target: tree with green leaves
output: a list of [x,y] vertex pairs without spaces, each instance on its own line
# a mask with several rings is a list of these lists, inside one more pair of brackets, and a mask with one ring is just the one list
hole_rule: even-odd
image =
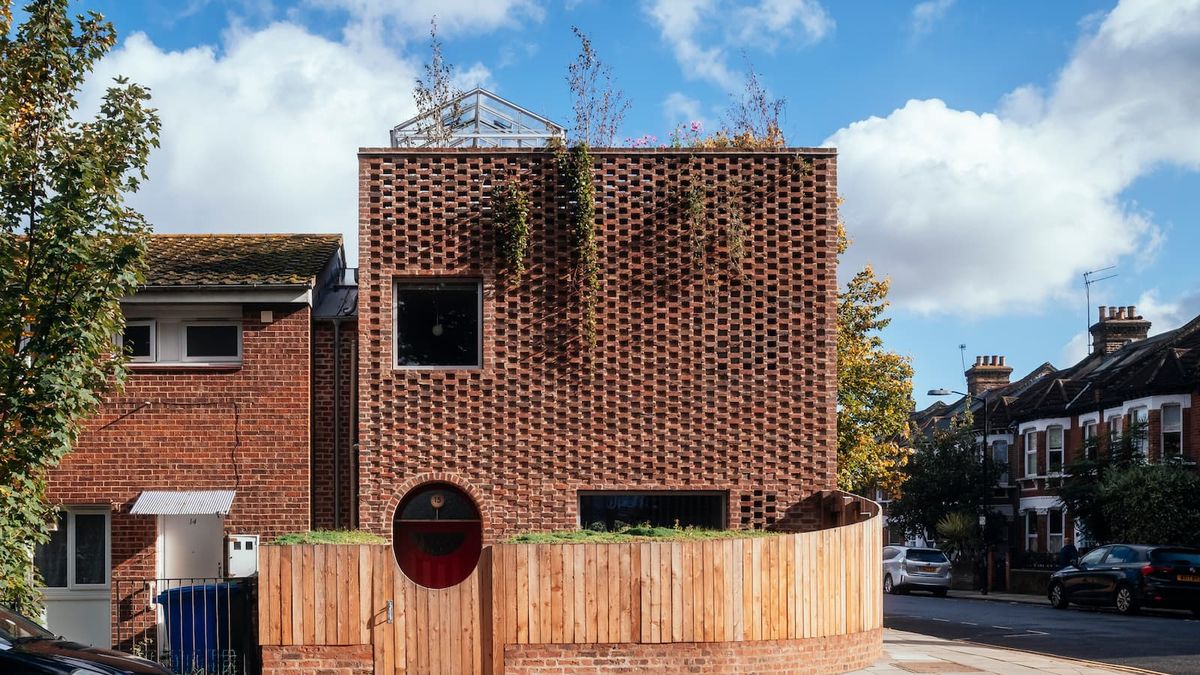
[[939,524],[952,514],[962,514],[953,517],[975,521],[985,513],[996,477],[996,466],[985,466],[968,417],[947,430],[936,430],[931,437],[917,436],[914,452],[902,469],[903,493],[889,507],[888,514],[890,522],[901,527],[908,534],[933,539]]
[[[838,387],[837,401],[838,483],[842,490],[861,493],[877,488],[895,495],[904,477],[902,470],[910,452],[905,441],[909,416],[913,408],[912,389],[913,370],[909,359],[886,349],[880,333],[891,321],[885,317],[889,280],[877,278],[868,265],[852,277],[838,299],[837,333]],[[838,232],[838,256],[847,250],[850,243],[843,230]]]
[[97,409],[104,392],[123,378],[123,358],[114,352],[113,336],[124,326],[118,299],[134,291],[142,275],[148,225],[143,217],[125,204],[125,195],[138,190],[161,126],[145,88],[119,78],[106,92],[96,117],[83,122],[77,116],[76,93],[97,61],[116,43],[114,28],[95,12],[70,18],[67,0],[37,0],[26,6],[27,20],[14,29],[10,2],[0,0],[0,286],[0,500],[0,601],[28,613],[37,613],[39,580],[29,555],[35,545],[46,541],[54,507],[46,502],[46,475],[73,446],[83,420]]

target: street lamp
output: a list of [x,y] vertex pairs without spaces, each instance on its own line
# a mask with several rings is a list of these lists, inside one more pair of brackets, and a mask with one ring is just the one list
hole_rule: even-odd
[[[988,418],[989,414],[987,403],[985,399],[974,394],[941,388],[928,390],[927,395],[936,396],[960,395],[966,397],[970,400],[981,402],[983,409],[983,432],[981,442],[981,448],[983,463],[984,482],[990,490],[990,459],[987,443],[988,442],[989,424]],[[979,523],[981,531],[981,537],[986,545],[986,512],[991,504],[985,503],[985,513],[979,516]],[[987,594],[989,585],[986,579],[990,568],[985,574],[985,580],[983,584],[982,593]]]

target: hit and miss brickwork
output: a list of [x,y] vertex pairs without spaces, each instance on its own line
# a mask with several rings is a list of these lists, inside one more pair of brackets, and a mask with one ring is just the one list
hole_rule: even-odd
[[[429,474],[450,475],[479,493],[488,541],[521,530],[577,527],[578,489],[699,489],[729,491],[729,524],[734,527],[816,526],[802,503],[816,491],[835,487],[836,176],[834,151],[724,152],[601,150],[593,152],[600,276],[596,345],[590,355],[582,340],[570,233],[571,196],[552,153],[544,150],[425,151],[370,149],[360,152],[360,507],[363,526],[388,535],[401,484]],[[413,278],[483,279],[483,368],[407,371],[393,368],[393,282]],[[489,187],[510,177],[521,181],[532,199],[528,272],[514,285],[498,272]],[[729,263],[730,194],[741,203],[745,250],[741,261]],[[690,223],[684,196],[692,185],[704,187],[706,207],[698,228]],[[693,241],[706,242],[700,255],[693,253]]]
[[679,675],[697,673],[736,673],[812,675],[852,671],[871,666],[882,654],[882,628],[860,633],[794,640],[711,643],[555,645],[508,645],[505,649],[505,675],[607,675],[617,673],[655,673],[659,675]]
[[[339,364],[334,363],[335,342],[334,327],[332,321],[317,321],[313,327],[313,454],[312,481],[313,527],[317,529],[353,528],[357,513],[353,429],[357,408],[353,401],[357,336],[357,326],[355,321],[342,321],[338,338]],[[340,421],[335,413],[334,398],[340,384]],[[338,466],[335,471],[335,426],[340,436],[337,450]],[[341,368],[340,383],[336,382],[335,365]],[[336,502],[340,502],[339,517],[335,520],[334,514]],[[340,493],[334,486],[340,483]]]
[[[200,369],[135,367],[121,393],[111,396],[86,426],[76,447],[50,475],[48,495],[51,502],[67,505],[102,505],[113,509],[111,539],[114,620],[143,629],[154,619],[144,592],[134,592],[134,585],[119,585],[125,597],[117,597],[119,579],[152,579],[158,576],[155,552],[157,522],[154,516],[129,516],[131,504],[143,490],[237,489],[237,495],[225,524],[226,532],[257,533],[265,537],[309,528],[310,344],[310,311],[297,305],[246,305],[243,317],[243,365]],[[260,310],[273,310],[275,320],[266,326],[260,322]],[[124,639],[132,630],[123,627]]]

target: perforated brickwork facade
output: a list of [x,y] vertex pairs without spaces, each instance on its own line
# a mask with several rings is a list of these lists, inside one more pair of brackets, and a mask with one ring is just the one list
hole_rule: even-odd
[[[363,526],[388,535],[400,485],[421,474],[447,475],[479,495],[489,541],[516,531],[576,527],[578,490],[695,489],[727,491],[730,523],[734,527],[816,526],[804,503],[815,492],[835,485],[836,176],[834,151],[722,152],[618,150],[593,152],[600,281],[595,347],[583,342],[570,233],[571,196],[553,154],[544,150],[411,151],[364,149],[360,154],[360,507]],[[474,278],[483,280],[483,368],[418,371],[393,368],[393,283],[397,278]],[[490,210],[490,186],[513,177],[527,188],[532,202],[529,270],[517,284],[497,272],[496,229]],[[689,212],[686,196],[694,186],[704,191],[703,208]],[[745,253],[735,260],[730,247],[740,220]]]

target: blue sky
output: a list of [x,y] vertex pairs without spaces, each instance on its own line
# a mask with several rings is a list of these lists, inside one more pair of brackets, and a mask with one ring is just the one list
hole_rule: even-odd
[[151,87],[164,118],[163,148],[153,160],[151,182],[135,200],[161,231],[343,231],[352,242],[355,225],[355,149],[386,144],[388,128],[412,115],[411,84],[426,56],[428,19],[436,13],[447,53],[464,87],[480,84],[564,124],[571,122],[565,70],[578,48],[569,26],[585,30],[631,102],[620,137],[667,136],[673,125],[699,118],[713,127],[741,82],[743,63],[750,59],[772,93],[787,100],[784,130],[791,145],[837,145],[845,221],[855,243],[843,267],[843,278],[867,263],[894,281],[889,346],[914,358],[918,405],[925,405],[927,388],[963,386],[958,345],[965,344],[968,364],[976,354],[1005,354],[1018,376],[1047,360],[1063,368],[1082,355],[1085,308],[1081,273],[1115,264],[1118,276],[1093,288],[1092,304],[1136,305],[1158,330],[1173,328],[1200,312],[1200,284],[1195,263],[1200,237],[1194,224],[1200,205],[1200,0],[1070,0],[1043,2],[743,0],[301,0],[295,3],[266,0],[93,0],[77,4],[113,19],[123,40],[88,84],[84,105],[93,105],[104,81],[118,72]]

